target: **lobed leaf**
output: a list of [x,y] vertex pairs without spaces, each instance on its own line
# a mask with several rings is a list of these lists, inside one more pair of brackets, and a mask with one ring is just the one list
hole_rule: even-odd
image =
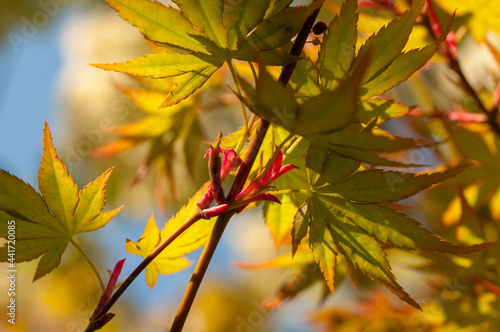
[[356,113],[356,119],[363,123],[367,123],[371,121],[376,118],[378,124],[404,115],[411,111],[415,107],[406,106],[389,99],[377,99],[373,98],[362,102],[358,105],[358,109]]
[[439,49],[440,46],[450,31],[453,21],[454,15],[451,21],[440,37],[431,44],[421,49],[414,49],[402,54],[398,55],[390,65],[379,75],[372,80],[363,85],[365,93],[360,97],[364,100],[374,96],[381,95],[386,91],[406,80],[418,70],[426,64]]
[[271,50],[284,45],[290,41],[290,39],[298,33],[307,18],[316,10],[321,6],[322,1],[316,1],[309,6],[300,8],[292,7],[264,19],[249,36],[238,45],[238,50],[243,51],[249,48],[264,50]]
[[244,0],[236,2],[227,0],[224,0],[223,18],[224,26],[227,31],[227,42],[229,50],[236,50],[237,43],[246,37],[249,32],[260,22],[264,19],[265,14],[270,4],[270,0]]
[[177,10],[171,7],[167,7],[157,1],[141,0],[106,0],[119,14],[121,17],[137,27],[146,38],[157,43],[164,44],[189,51],[209,54],[219,52],[216,46],[201,33],[194,29],[191,23]]
[[[392,273],[384,251],[380,246],[378,242],[355,225],[350,219],[343,215],[327,201],[323,200],[321,195],[314,195],[311,197],[312,207],[312,216],[311,227],[316,222],[323,226],[319,233],[330,233],[336,248],[350,262],[358,269],[368,276],[386,287],[390,290],[402,300],[420,310],[420,307],[403,289],[396,281]],[[319,219],[324,219],[325,221],[320,223]],[[330,260],[329,265],[333,264]],[[326,282],[330,283],[329,278]]]
[[74,182],[66,167],[58,157],[51,138],[49,129],[46,124],[43,131],[43,153],[38,175],[39,187],[43,198],[49,209],[56,218],[69,233],[74,231],[73,214],[78,203],[79,198],[78,187]]
[[[42,196],[36,193],[34,189],[19,179],[0,169],[0,221],[6,225],[8,220],[16,220],[16,262],[22,262],[29,261],[41,256],[34,277],[35,281],[51,271],[60,264],[61,257],[69,242],[72,242],[75,235],[82,232],[92,231],[102,227],[114,217],[122,207],[110,211],[102,212],[105,204],[105,186],[112,169],[107,170],[103,175],[79,191],[66,167],[58,157],[50,134],[50,130],[46,122],[43,133],[43,154],[39,171],[39,185]],[[0,247],[0,261],[7,261],[7,247]]]
[[340,12],[329,25],[328,30],[324,37],[318,57],[317,65],[320,75],[322,89],[333,90],[348,72],[355,55],[357,36],[357,23],[358,19],[357,8],[357,0],[346,0]]
[[407,41],[417,18],[422,10],[425,0],[416,0],[411,2],[411,7],[403,14],[378,31],[375,35],[372,35],[360,49],[357,56],[352,63],[352,68],[356,67],[365,53],[370,52],[371,56],[371,61],[362,83],[366,83],[371,81],[389,66],[393,62],[395,58],[399,56]]
[[223,49],[228,47],[227,33],[222,20],[223,14],[224,1],[222,0],[207,1],[201,0],[174,0],[181,10],[183,15],[206,36],[220,47]]
[[491,245],[487,243],[469,246],[465,246],[455,245],[445,241],[424,228],[415,220],[395,211],[388,207],[375,204],[363,204],[353,203],[340,198],[329,195],[322,197],[333,205],[360,228],[383,244],[392,245],[402,248],[457,254],[466,254],[481,250]]
[[164,78],[182,75],[187,73],[200,71],[209,66],[214,65],[220,67],[224,61],[216,61],[212,58],[203,54],[185,54],[166,52],[160,52],[158,53],[145,55],[128,61],[124,63],[104,64],[94,64],[95,67],[102,69],[126,73],[140,76],[154,78]]
[[[147,283],[152,289],[156,283],[160,273],[164,274],[175,273],[185,268],[191,264],[185,257],[178,257],[170,255],[164,250],[147,266],[145,275]],[[160,232],[155,222],[153,214],[151,214],[144,231],[138,241],[136,242],[127,239],[125,247],[127,252],[143,257],[147,257],[158,245],[161,241],[160,236]]]
[[182,77],[171,89],[169,93],[160,107],[167,107],[172,106],[178,103],[189,96],[202,86],[210,77],[214,73],[218,70],[220,66],[216,66],[211,64],[207,64],[206,66],[201,68],[197,71],[188,73],[182,76]]
[[321,193],[326,195],[330,194],[334,194],[354,202],[385,203],[398,201],[409,197],[437,183],[441,182],[458,174],[465,169],[469,165],[461,165],[442,171],[430,173],[417,174],[396,172],[392,171],[384,171],[376,169],[358,172],[345,180],[334,184],[330,184],[321,188]]
[[306,215],[310,215],[311,220],[309,223],[309,244],[315,260],[318,264],[324,276],[331,293],[334,294],[334,284],[335,268],[337,261],[338,248],[329,229],[328,219],[323,217],[322,212],[317,204],[313,204],[310,200],[308,206],[308,211]]

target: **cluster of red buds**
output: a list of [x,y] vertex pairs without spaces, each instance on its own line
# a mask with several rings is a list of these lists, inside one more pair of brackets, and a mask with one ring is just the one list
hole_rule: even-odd
[[[222,182],[232,170],[240,165],[243,162],[233,149],[227,149],[220,147],[221,135],[218,138],[205,155],[209,160],[210,186],[202,197],[197,203],[198,208],[200,208],[204,218],[209,219],[219,215],[230,210],[244,207],[253,202],[265,200],[280,203],[279,199],[275,196],[267,192],[274,181],[282,175],[297,167],[290,164],[282,166],[283,154],[277,147],[274,154],[272,163],[261,172],[249,185],[233,198],[228,201],[224,193],[222,186]],[[214,200],[219,204],[211,208],[210,206]],[[224,161],[221,163],[221,152],[224,156]]]

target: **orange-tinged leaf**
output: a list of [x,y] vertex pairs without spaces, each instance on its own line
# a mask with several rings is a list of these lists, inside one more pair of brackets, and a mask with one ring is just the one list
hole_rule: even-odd
[[[112,169],[107,170],[103,175],[79,192],[77,187],[63,162],[58,157],[51,138],[49,127],[45,123],[43,142],[43,154],[39,171],[39,184],[42,195],[37,194],[34,189],[19,179],[2,170],[0,172],[0,221],[7,226],[7,221],[14,220],[16,227],[16,262],[28,261],[41,256],[35,273],[34,281],[51,271],[60,264],[62,254],[75,235],[79,233],[95,230],[104,226],[121,208],[102,213],[105,203],[105,186]],[[0,247],[0,261],[7,261],[8,255],[7,246]],[[3,238],[7,235],[2,233]]]
[[124,138],[122,139],[118,139],[103,145],[96,148],[92,151],[92,157],[104,158],[111,157],[123,152],[127,151],[141,143],[141,142],[135,139]]

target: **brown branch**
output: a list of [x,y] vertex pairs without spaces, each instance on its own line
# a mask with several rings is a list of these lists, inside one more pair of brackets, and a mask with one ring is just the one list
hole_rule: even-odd
[[85,331],[86,332],[92,332],[100,328],[93,326],[93,321],[97,320],[107,314],[109,310],[125,291],[128,287],[145,268],[172,242],[186,230],[199,220],[202,219],[201,211],[198,210],[192,215],[181,225],[151,252],[136,268],[123,282],[106,303],[99,312],[94,319],[90,321]]
[[235,211],[230,211],[223,214],[218,217],[211,234],[209,241],[204,248],[196,266],[179,307],[178,312],[171,326],[170,332],[177,332],[182,330],[203,278],[207,270],[211,260],[221,238],[227,224],[235,213]]
[[[236,211],[228,211],[218,217],[209,241],[204,249],[189,283],[171,328],[170,332],[178,332],[182,331],[184,325],[205,273],[208,267],[226,226]],[[262,119],[256,134],[251,142],[246,154],[243,162],[240,166],[230,191],[226,199],[229,201],[235,197],[242,190],[250,172],[270,125],[270,122]],[[312,14],[305,22],[296,39],[289,54],[300,56],[320,9],[316,9]],[[282,84],[287,85],[296,66],[295,62],[284,67],[279,79]]]

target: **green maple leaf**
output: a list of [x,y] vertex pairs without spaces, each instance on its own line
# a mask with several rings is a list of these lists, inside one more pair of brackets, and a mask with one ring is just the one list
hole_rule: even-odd
[[[33,281],[50,272],[60,264],[61,257],[69,242],[74,242],[73,237],[79,233],[93,231],[102,227],[107,223],[117,214],[121,207],[110,211],[102,212],[105,204],[105,185],[113,169],[108,169],[98,178],[80,191],[63,163],[58,157],[52,141],[48,126],[46,122],[43,133],[43,152],[38,177],[41,195],[36,192],[33,187],[7,172],[0,170],[0,220],[3,228],[7,228],[7,221],[15,220],[16,231],[15,256],[15,262],[24,262],[32,260],[41,256]],[[4,262],[8,260],[8,246],[3,246],[0,250],[0,261]],[[2,232],[2,236],[6,238],[6,233]]]
[[[434,235],[420,226],[418,222],[384,205],[407,198],[433,185],[456,175],[467,166],[458,166],[437,172],[418,174],[384,171],[377,169],[358,171],[359,163],[347,162],[340,162],[339,157],[334,154],[329,154],[312,146],[309,150],[306,162],[309,187],[309,194],[306,204],[299,211],[292,234],[292,245],[296,249],[304,236],[309,234],[309,243],[314,256],[322,271],[330,289],[333,294],[335,269],[338,255],[342,254],[353,266],[389,289],[404,301],[417,308],[418,304],[410,297],[396,281],[391,271],[383,246],[388,245],[407,249],[462,254],[478,251],[489,246],[489,243],[465,246],[451,244]],[[336,164],[333,173],[331,168]]]
[[[148,265],[146,269],[146,282],[152,288],[156,284],[159,274],[168,274],[177,272],[187,267],[191,263],[183,256],[203,246],[210,234],[215,218],[208,220],[202,219],[198,221],[179,236]],[[167,222],[161,232],[155,222],[152,214],[143,233],[137,242],[127,239],[125,247],[128,252],[142,257],[146,257],[163,241],[183,223],[193,213],[198,209],[196,203],[201,198],[208,188],[209,184],[207,181],[202,187],[176,215]]]
[[172,106],[184,99],[203,85],[224,63],[232,60],[253,61],[262,61],[270,65],[284,65],[298,59],[277,49],[286,44],[299,31],[307,17],[320,6],[320,0],[307,7],[293,8],[267,0],[242,0],[236,5],[224,0],[211,1],[189,0],[175,1],[180,10],[165,6],[155,1],[143,0],[106,0],[110,5],[117,10],[120,16],[138,28],[146,38],[165,48],[163,52],[143,56],[124,63],[94,65],[100,68],[153,78],[160,78],[180,76],[179,80],[172,88],[163,103],[162,107]]
[[300,60],[290,82],[290,87],[285,87],[275,81],[262,69],[255,89],[241,78],[240,82],[247,97],[242,99],[252,112],[284,128],[294,134],[301,135],[316,145],[344,156],[368,163],[387,166],[404,166],[404,164],[382,157],[379,153],[388,153],[427,146],[429,141],[396,137],[375,126],[380,123],[407,113],[411,108],[395,102],[389,99],[375,98],[408,78],[425,64],[437,50],[452,25],[449,25],[441,37],[433,43],[421,49],[402,52],[417,18],[424,4],[423,0],[413,1],[409,10],[369,38],[356,54],[355,46],[357,39],[356,23],[358,19],[356,0],[346,0],[339,15],[330,23],[328,31],[323,41],[316,64],[309,59]]

